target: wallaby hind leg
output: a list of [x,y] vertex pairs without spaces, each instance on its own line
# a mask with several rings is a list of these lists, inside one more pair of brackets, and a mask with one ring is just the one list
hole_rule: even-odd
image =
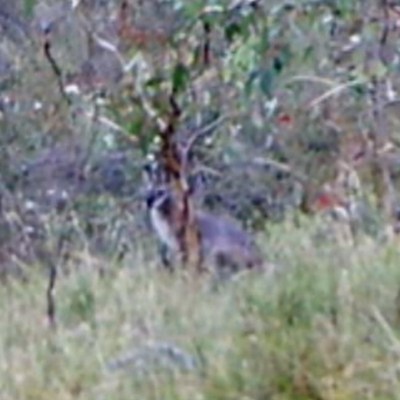
[[219,285],[229,280],[243,268],[233,256],[224,251],[214,253],[209,263],[212,264],[213,278],[213,288],[217,289]]
[[233,257],[231,255],[224,252],[219,252],[214,257],[212,270],[213,270],[211,281],[211,292],[217,292],[227,283],[235,279],[240,273],[245,271],[247,269]]

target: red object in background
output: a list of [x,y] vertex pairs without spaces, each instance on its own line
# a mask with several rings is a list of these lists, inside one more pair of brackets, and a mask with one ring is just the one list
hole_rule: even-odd
[[339,196],[334,193],[328,193],[324,192],[316,195],[316,197],[313,203],[313,209],[316,211],[321,211],[333,208],[334,207],[343,205],[343,201],[342,200]]
[[285,113],[281,113],[277,115],[277,122],[282,125],[288,125],[292,123],[293,121],[292,117],[289,114]]

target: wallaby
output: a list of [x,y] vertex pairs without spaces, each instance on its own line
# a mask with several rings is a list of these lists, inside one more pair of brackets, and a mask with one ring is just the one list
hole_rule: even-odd
[[[213,268],[218,275],[226,276],[244,269],[262,268],[263,261],[250,235],[241,228],[238,223],[228,218],[201,211],[195,211],[195,221],[199,230],[200,240],[200,255],[202,267]],[[161,186],[149,190],[145,196],[150,215],[151,224],[161,244],[161,253],[163,264],[167,267],[172,268],[171,257],[176,257],[179,253],[179,245],[176,232],[172,223],[172,215],[176,204],[171,188]]]

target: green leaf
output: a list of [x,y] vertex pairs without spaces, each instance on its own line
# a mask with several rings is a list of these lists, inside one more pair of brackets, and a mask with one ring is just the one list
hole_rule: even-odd
[[308,45],[304,50],[303,55],[303,61],[306,61],[310,59],[314,55],[315,51],[314,47],[312,45]]
[[271,97],[272,95],[273,85],[273,81],[274,75],[271,69],[265,69],[261,71],[260,76],[260,80],[259,80],[261,92],[262,91],[266,96]]
[[261,54],[265,54],[263,53],[267,52],[270,47],[269,29],[267,25],[266,27],[263,28],[260,39],[259,44],[258,50],[260,53]]
[[246,95],[249,96],[251,93],[252,92],[255,80],[259,77],[259,70],[254,70],[252,71],[251,71],[246,81],[244,90]]
[[156,76],[152,77],[145,82],[145,87],[150,88],[156,88],[160,86],[163,83],[164,79],[160,76]]
[[372,75],[379,79],[383,78],[387,75],[388,71],[388,70],[387,66],[383,64],[380,60],[377,59],[371,62],[372,63],[370,71],[370,75]]
[[36,0],[24,0],[23,3],[23,11],[26,17],[31,17],[33,14],[33,10],[35,6],[36,2]]
[[139,115],[131,120],[127,125],[127,129],[130,135],[136,137],[138,141],[138,147],[143,154],[147,154],[156,133],[146,129],[144,133],[143,128],[145,123],[143,118]]
[[281,72],[284,67],[283,61],[282,61],[281,57],[278,56],[273,59],[273,65],[274,69],[278,75]]
[[367,93],[367,86],[361,83],[359,85],[355,85],[350,88],[350,90],[358,99],[362,99],[364,95],[365,97]]
[[236,35],[240,35],[242,33],[242,29],[239,23],[234,22],[230,24],[225,28],[225,36],[228,41],[232,41]]
[[336,0],[336,11],[343,17],[347,17],[351,15],[354,10],[354,4],[351,2],[347,0]]
[[197,18],[204,6],[204,1],[202,0],[190,0],[192,1],[187,1],[181,2],[180,9],[182,10],[186,17],[190,19]]
[[184,64],[180,63],[178,63],[174,68],[172,75],[172,87],[173,93],[178,93],[185,89],[188,81],[190,77],[190,73],[188,69]]
[[143,119],[141,118],[136,118],[132,120],[128,123],[127,130],[131,136],[139,136],[139,134],[144,123]]
[[284,68],[286,67],[290,60],[292,55],[290,48],[287,44],[281,48],[278,55],[273,59],[273,67],[276,74],[277,74],[281,73]]

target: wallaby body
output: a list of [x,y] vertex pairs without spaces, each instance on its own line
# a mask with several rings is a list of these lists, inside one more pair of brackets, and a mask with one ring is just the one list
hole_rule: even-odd
[[[207,267],[215,268],[218,274],[232,273],[247,268],[261,268],[263,262],[249,234],[242,229],[237,222],[229,218],[202,211],[195,211],[195,222],[199,231],[200,239],[200,255],[203,267]],[[176,232],[173,226],[172,217],[175,205],[173,197],[170,191],[161,189],[150,192],[146,199],[150,214],[151,224],[162,245],[162,258],[165,265],[170,267],[171,263],[170,257],[175,258],[179,253],[179,245]]]

